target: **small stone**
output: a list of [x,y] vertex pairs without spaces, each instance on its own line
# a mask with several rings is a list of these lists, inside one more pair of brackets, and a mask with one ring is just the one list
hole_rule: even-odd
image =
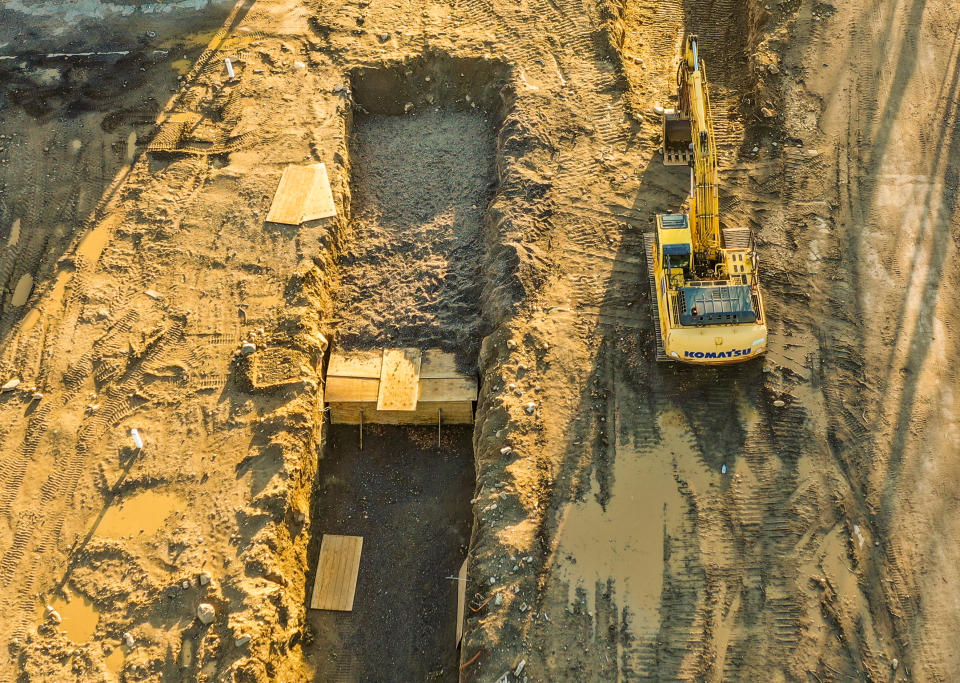
[[96,318],[101,321],[109,319],[110,315],[108,309],[104,308],[100,308],[96,314]]
[[488,581],[489,585],[494,585],[495,581],[496,581],[495,577],[492,576],[488,578]]
[[533,415],[536,409],[536,404],[532,402],[525,404],[525,412],[529,415]]
[[191,584],[189,580],[184,580],[181,585],[184,590],[185,590],[189,589]]
[[759,152],[759,148],[758,146],[754,146],[752,149],[752,153],[756,154],[757,153]]
[[506,343],[507,348],[512,350],[517,348],[517,343],[513,340],[508,340]]
[[519,677],[524,669],[526,663],[526,659],[521,659],[514,670],[514,676]]
[[236,647],[242,647],[248,644],[251,640],[251,636],[247,634],[244,634],[237,637],[234,642]]
[[306,64],[304,62],[300,61],[294,61],[293,63],[293,67],[298,70],[306,68]]
[[124,645],[128,648],[132,648],[135,644],[135,640],[133,636],[130,632],[124,632],[122,636],[122,640]]
[[210,603],[200,603],[197,610],[197,616],[203,624],[208,625],[213,622],[216,614],[215,609]]
[[46,605],[46,615],[49,620],[58,625],[61,624],[62,620],[61,616],[58,611],[54,609],[51,605]]
[[378,39],[382,42],[387,42],[390,38],[390,34],[388,33],[382,33],[378,35]]
[[507,385],[508,390],[513,391],[516,389],[516,384],[512,383],[511,383]]
[[512,447],[510,446],[505,446],[500,449],[500,454],[503,455],[507,455],[513,451]]
[[770,63],[767,67],[768,74],[769,73],[773,75],[778,75],[780,71],[779,67],[775,64],[774,63]]
[[808,156],[812,157],[816,157],[820,154],[818,150],[814,149],[811,149],[807,151]]
[[8,381],[1,387],[0,386],[0,391],[5,392],[12,391],[18,387],[21,381],[17,377]]
[[519,610],[521,613],[526,612],[529,608],[529,606],[524,602],[519,606]]
[[784,401],[779,399],[774,401],[773,402],[773,406],[778,407],[783,407],[786,405]]
[[518,389],[517,388],[514,392],[514,393],[517,397],[521,397],[523,394],[522,390]]
[[494,602],[495,606],[501,606],[503,601],[503,598],[501,593],[497,593],[494,599]]
[[205,586],[209,584],[211,580],[211,576],[208,572],[204,571],[199,574],[199,582],[201,586]]
[[242,355],[249,355],[255,352],[257,348],[255,344],[251,342],[244,342],[241,347],[241,351]]
[[899,660],[895,657],[891,662],[891,666],[892,670],[896,671],[899,665]]
[[42,392],[36,391],[32,396],[32,400],[37,401],[41,400],[43,398],[44,394]]
[[407,102],[404,106],[404,113],[407,113],[411,111],[414,107],[413,103],[411,102]]
[[155,290],[151,289],[144,290],[144,294],[155,300],[159,300],[163,296]]

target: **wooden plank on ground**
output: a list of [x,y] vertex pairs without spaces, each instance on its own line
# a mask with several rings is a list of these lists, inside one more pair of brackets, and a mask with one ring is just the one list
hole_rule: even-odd
[[347,536],[324,534],[321,544],[321,548],[311,600],[311,609],[345,611],[352,611],[356,588],[363,538],[356,536]]
[[285,168],[266,219],[267,222],[295,225],[299,225],[303,222],[335,216],[336,212],[324,163],[304,166],[290,165]]
[[411,348],[402,349],[384,349],[380,380],[379,393],[377,401],[377,410],[412,411],[416,409],[419,396],[419,379],[422,354],[419,349]]
[[472,378],[442,379],[425,379],[421,378],[419,399],[420,403],[427,402],[471,402],[476,400],[478,391],[477,380]]
[[348,377],[340,377],[328,375],[325,390],[325,401],[329,403],[334,402],[376,402],[379,394],[379,379]]
[[469,557],[464,560],[458,573],[457,588],[457,615],[456,644],[459,645],[462,637],[465,612],[465,603],[466,581],[468,561]]
[[454,354],[445,352],[435,349],[424,350],[420,375],[421,379],[461,378],[468,376],[463,373],[458,371]]
[[354,351],[346,352],[334,350],[331,354],[327,372],[328,377],[333,376],[364,378],[373,378],[379,380],[381,374],[382,360],[383,355],[381,350],[369,351]]

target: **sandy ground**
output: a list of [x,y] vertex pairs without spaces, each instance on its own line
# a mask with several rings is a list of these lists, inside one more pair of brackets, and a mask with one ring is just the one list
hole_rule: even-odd
[[[268,0],[136,18],[126,30],[110,12],[61,35],[63,17],[20,6],[0,10],[0,113],[0,382],[21,381],[0,397],[0,615],[2,680],[453,680],[609,680],[954,681],[958,676],[958,445],[955,313],[958,164],[958,7],[943,0],[815,2],[488,0],[318,3]],[[654,364],[641,239],[656,213],[683,205],[687,170],[661,166],[654,104],[668,104],[683,32],[698,32],[710,80],[722,159],[722,208],[727,223],[751,226],[758,240],[771,336],[765,359],[738,367],[704,370]],[[483,381],[472,445],[453,441],[434,482],[423,468],[390,480],[387,446],[360,464],[350,436],[323,427],[322,373],[327,341],[374,347],[419,336],[457,352]],[[344,516],[366,511],[372,541],[393,499],[415,520],[400,536],[366,544],[357,611],[333,618],[306,610],[320,534],[346,530]],[[326,162],[340,215],[334,220],[287,229],[262,222],[285,163]],[[444,577],[463,555],[469,545],[468,613],[459,653],[446,632],[454,600]],[[181,152],[146,152],[168,140],[173,113],[199,121]],[[393,563],[407,574],[392,608],[370,570]],[[436,452],[412,433],[396,441],[398,462]],[[49,58],[52,42],[127,55]],[[395,636],[407,619],[420,621],[424,642]],[[436,497],[417,506],[411,494],[428,481]],[[215,607],[212,625],[196,618],[201,601]],[[249,358],[236,355],[244,338],[259,345]],[[229,56],[239,77],[229,82],[222,63]]]

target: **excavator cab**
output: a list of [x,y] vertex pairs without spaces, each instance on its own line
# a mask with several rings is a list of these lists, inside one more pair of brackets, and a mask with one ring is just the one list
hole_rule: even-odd
[[663,271],[676,286],[681,286],[691,275],[693,264],[692,235],[687,214],[657,214],[657,242],[659,249],[659,256]]

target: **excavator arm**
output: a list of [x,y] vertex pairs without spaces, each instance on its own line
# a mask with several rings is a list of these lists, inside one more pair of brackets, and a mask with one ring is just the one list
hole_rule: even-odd
[[720,256],[719,185],[716,144],[710,113],[709,94],[704,66],[698,56],[697,36],[687,36],[685,52],[677,71],[678,109],[664,112],[663,150],[665,163],[676,163],[679,158],[691,165],[691,194],[689,217],[693,235],[693,248],[699,262],[715,262]]

